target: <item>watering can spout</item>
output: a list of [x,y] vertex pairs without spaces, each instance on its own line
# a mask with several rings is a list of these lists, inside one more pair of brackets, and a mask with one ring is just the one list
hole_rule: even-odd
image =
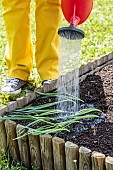
[[58,34],[62,37],[68,39],[77,40],[75,39],[80,39],[84,38],[84,32],[81,30],[76,28],[76,26],[83,23],[88,17],[92,9],[93,5],[93,0],[83,0],[85,1],[81,0],[61,0],[61,3],[62,11],[66,20],[67,20],[69,24],[70,22],[70,26],[69,27],[65,27],[61,28],[58,30]]
[[63,27],[58,30],[58,34],[62,37],[67,39],[74,40],[80,39],[84,38],[84,32],[81,30],[77,28],[76,28],[74,24],[72,24],[68,27]]

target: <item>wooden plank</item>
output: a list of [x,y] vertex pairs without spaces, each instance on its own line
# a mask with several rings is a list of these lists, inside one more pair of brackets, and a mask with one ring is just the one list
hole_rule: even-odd
[[7,139],[5,127],[4,120],[0,120],[0,151],[1,153],[5,153],[7,150]]
[[42,164],[43,170],[53,170],[54,169],[53,166],[53,159],[52,144],[52,136],[50,135],[40,135],[40,144],[41,152]]
[[[18,143],[20,155],[21,162],[23,166],[27,167],[28,170],[31,170],[30,155],[30,151],[28,141],[28,136],[24,136],[24,137],[18,139]],[[20,137],[20,129],[21,131],[22,127],[19,123],[16,128],[17,133],[17,137]],[[23,131],[23,133],[21,135],[24,135],[25,131]]]
[[108,61],[113,60],[113,52],[112,52],[108,54]]
[[65,170],[66,169],[65,154],[65,141],[63,139],[56,137],[54,137],[53,140],[53,150],[54,164],[54,170]]
[[92,170],[105,170],[105,155],[101,153],[97,152],[93,151],[95,152],[92,152]]
[[113,157],[107,156],[109,157],[106,157],[105,163],[106,165],[106,170],[113,170]]
[[16,132],[16,123],[15,122],[10,120],[6,120],[5,122],[5,126],[7,135],[7,143],[8,151],[13,160],[19,162],[20,161],[20,157],[19,152],[18,144],[17,140],[13,140],[17,137]]
[[100,70],[108,65],[113,63],[113,60],[111,60],[106,63],[102,65],[97,67],[93,70],[88,73],[85,74],[80,76],[79,78],[79,82],[82,82],[84,79],[85,81],[85,79],[88,75],[92,75]]
[[27,104],[26,99],[25,97],[21,97],[16,99],[17,104],[17,108],[20,108]]
[[31,160],[31,164],[33,168],[38,168],[38,170],[42,170],[41,157],[40,145],[39,136],[36,136],[31,134],[29,135],[28,136],[29,142],[30,154]]
[[[66,170],[75,170],[75,167],[77,164],[78,156],[78,152],[79,150],[77,145],[71,142],[67,142],[65,143],[65,147],[66,161]],[[76,160],[76,165],[75,164],[74,160]]]
[[0,109],[0,116],[1,116],[5,115],[3,114],[8,111],[8,107],[6,106],[1,106]]
[[51,83],[46,84],[48,83],[45,84],[44,82],[43,89],[44,93],[46,93],[52,91],[56,89],[57,81],[58,80],[52,80]]
[[85,147],[80,147],[79,150],[79,170],[91,170],[91,150]]
[[7,108],[8,106],[8,111],[12,111],[16,109],[17,107],[17,102],[16,101],[12,101],[8,103]]

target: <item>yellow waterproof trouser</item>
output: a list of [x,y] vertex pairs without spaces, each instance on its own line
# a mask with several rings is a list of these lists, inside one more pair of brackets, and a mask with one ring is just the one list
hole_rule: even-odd
[[[3,11],[3,15],[8,41],[8,47],[9,51],[7,56],[6,54],[6,63],[8,67],[9,77],[10,78],[19,78],[23,80],[27,80],[30,74],[32,67],[33,62],[32,57],[32,51],[30,25],[30,1],[32,0],[2,0]],[[60,23],[61,15],[61,10],[60,1],[62,0],[35,0],[36,4],[35,18],[36,20],[36,54],[35,54],[37,70],[42,80],[54,79],[58,78],[58,34],[57,34]]]

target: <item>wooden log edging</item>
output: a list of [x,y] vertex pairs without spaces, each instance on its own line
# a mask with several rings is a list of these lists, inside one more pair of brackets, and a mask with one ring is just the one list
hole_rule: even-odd
[[5,122],[5,126],[7,137],[7,148],[11,157],[12,157],[14,161],[19,162],[20,162],[20,157],[18,144],[17,140],[14,139],[17,137],[16,132],[16,123],[15,122],[10,120],[6,120]]
[[[110,53],[94,61],[90,62],[89,61],[86,65],[82,65],[79,69],[79,82],[81,82],[89,75],[91,75],[97,72],[106,66],[110,64],[113,64],[113,52]],[[74,72],[70,73],[70,74],[74,74],[72,73]],[[73,81],[72,79],[71,81]]]
[[52,170],[54,169],[53,160],[53,156],[52,141],[52,136],[50,135],[40,135],[40,145],[41,155],[42,165],[42,169],[49,170],[47,169]]
[[[31,170],[31,164],[30,151],[28,137],[27,135],[25,136],[23,136],[23,137],[18,139],[18,146],[20,155],[20,159],[23,166],[27,167],[28,170]],[[26,129],[25,131],[23,130],[22,134],[21,132],[22,129],[23,129],[21,125],[19,123],[16,127],[16,131],[17,137],[20,137],[22,135],[24,135],[25,132],[26,134]],[[20,136],[20,132],[21,134]],[[10,153],[10,150],[9,151]]]
[[30,134],[28,135],[29,143],[30,154],[31,160],[31,167],[34,167],[32,168],[37,167],[39,168],[39,170],[43,169],[42,168],[42,164],[41,155],[40,145],[40,141],[39,136],[35,136],[35,135]]
[[105,155],[101,153],[97,152],[93,151],[95,152],[92,152],[92,170],[100,170],[103,169],[101,170],[105,169]]
[[85,75],[84,74],[89,72],[92,71],[97,72],[95,71],[99,70],[113,62],[113,52],[112,52],[108,54],[104,56],[103,56],[98,59],[94,61],[89,62],[85,65],[81,66],[79,73],[79,76]]
[[113,157],[108,157],[110,156],[106,157],[105,163],[106,167],[106,170],[110,170],[113,169]]
[[[53,137],[50,135],[45,135],[35,136],[31,135],[25,136],[17,140],[15,144],[13,137],[15,138],[16,136],[19,137],[19,130],[21,129],[21,125],[16,125],[15,127],[15,122],[6,120],[6,121],[1,123],[5,123],[3,127],[0,126],[0,130],[1,132],[1,128],[5,127],[5,129],[7,137],[7,146],[13,160],[20,161],[28,170],[32,170],[33,166],[34,167],[40,170],[113,170],[113,157],[107,156],[106,158],[104,154],[94,151],[93,152],[89,149],[85,147],[80,147],[80,148],[75,144],[69,141],[65,142],[62,138],[57,137]],[[6,150],[6,145],[5,148],[4,153]],[[14,146],[18,145],[17,148]],[[1,142],[0,144],[0,149],[1,147]]]
[[0,153],[6,153],[7,151],[7,136],[4,122],[6,122],[4,120],[0,120]]
[[75,166],[76,168],[77,170],[78,164],[78,162],[77,161],[79,156],[78,152],[79,153],[78,151],[79,149],[77,145],[71,142],[67,141],[65,144],[65,151],[66,165],[66,170],[70,170],[68,169],[73,170],[75,170]]
[[87,148],[83,147],[80,147],[79,152],[79,170],[87,170],[85,169],[90,170],[91,168],[91,150]]
[[[93,152],[87,148],[83,147],[77,148],[79,147],[75,144],[71,142],[65,142],[63,139],[55,137],[53,138],[49,135],[35,136],[31,135],[25,136],[22,139],[14,140],[13,139],[19,136],[18,131],[19,128],[20,130],[21,125],[16,125],[16,123],[12,121],[7,121],[0,120],[0,152],[5,154],[8,150],[13,160],[18,161],[22,161],[20,162],[28,168],[26,169],[32,169],[32,167],[38,167],[39,170],[94,170],[113,170],[113,157],[107,156],[109,157],[105,157],[105,155],[101,153],[95,152]],[[86,77],[86,76],[94,73],[98,71],[104,67],[112,63],[113,63],[113,52],[111,52],[111,53],[107,55],[102,57],[96,61],[87,63],[87,65],[81,67],[80,70],[80,81],[83,81]],[[0,108],[0,116],[5,114],[4,113],[8,111],[12,111],[22,107],[26,105],[37,97],[37,94],[34,92],[26,94],[27,95],[23,97],[19,98],[15,101],[8,103],[8,105]],[[37,91],[43,92],[44,90],[45,89],[39,88],[38,87]]]
[[63,139],[56,137],[54,137],[53,140],[53,150],[54,164],[54,170],[65,170],[66,169],[65,154],[65,141]]

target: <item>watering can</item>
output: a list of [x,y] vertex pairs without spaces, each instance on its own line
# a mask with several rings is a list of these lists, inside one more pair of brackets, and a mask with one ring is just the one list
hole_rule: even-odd
[[75,40],[76,39],[80,39],[84,38],[84,32],[81,30],[75,27],[78,25],[83,23],[88,17],[89,16],[93,6],[93,0],[62,0],[61,3],[62,12],[63,12],[65,18],[68,22],[69,24],[70,22],[70,26],[69,27],[65,27],[61,28],[58,30],[58,34],[62,37],[69,39]]

